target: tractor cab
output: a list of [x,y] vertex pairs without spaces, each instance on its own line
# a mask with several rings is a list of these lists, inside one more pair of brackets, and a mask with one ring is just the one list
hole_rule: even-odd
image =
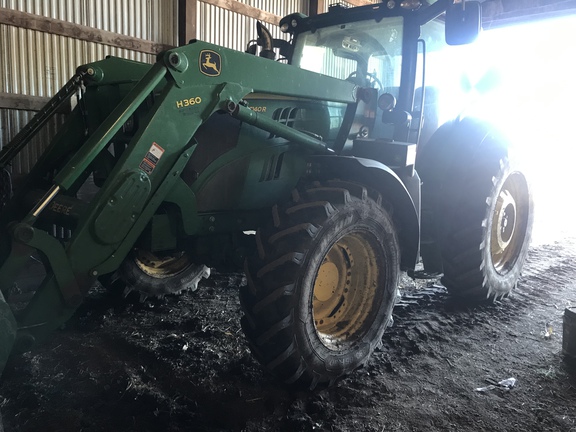
[[[375,139],[389,142],[396,141],[414,144],[425,141],[439,125],[439,89],[427,83],[427,53],[443,51],[448,45],[460,45],[472,42],[480,31],[480,8],[477,2],[455,3],[442,0],[431,3],[414,0],[398,2],[392,1],[351,9],[347,9],[340,5],[331,6],[328,13],[312,17],[306,17],[300,14],[289,15],[280,22],[281,30],[292,35],[292,46],[288,60],[297,67],[352,82],[358,86],[358,106],[350,125],[349,139],[339,151],[343,154],[354,152],[355,139]],[[450,76],[450,71],[444,70],[444,74]]]

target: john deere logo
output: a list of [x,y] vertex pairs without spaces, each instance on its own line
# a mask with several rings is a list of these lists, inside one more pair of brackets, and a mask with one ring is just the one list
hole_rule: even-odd
[[220,75],[221,69],[221,58],[219,54],[211,50],[205,50],[201,51],[199,60],[200,64],[200,71],[204,74],[208,76],[216,76]]

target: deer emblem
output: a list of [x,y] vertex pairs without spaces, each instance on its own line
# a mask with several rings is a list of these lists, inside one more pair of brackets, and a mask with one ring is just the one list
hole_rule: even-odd
[[220,60],[221,62],[220,56],[218,53],[211,51],[203,51],[201,56],[200,69],[203,74],[210,76],[216,76],[220,74]]

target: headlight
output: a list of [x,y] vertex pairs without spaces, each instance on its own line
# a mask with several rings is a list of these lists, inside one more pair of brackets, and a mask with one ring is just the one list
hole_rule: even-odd
[[395,108],[396,103],[396,99],[392,94],[388,93],[383,93],[378,99],[378,107],[384,111],[390,111]]
[[422,4],[420,0],[403,0],[400,4],[401,7],[405,9],[411,10],[415,10],[419,9],[422,5]]

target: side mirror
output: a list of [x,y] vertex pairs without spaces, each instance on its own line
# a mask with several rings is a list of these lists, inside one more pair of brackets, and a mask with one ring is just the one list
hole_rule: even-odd
[[481,7],[479,2],[475,1],[468,1],[464,0],[460,2],[450,5],[446,11],[445,22],[445,35],[446,43],[450,45],[462,45],[472,43],[479,35],[481,28]]

